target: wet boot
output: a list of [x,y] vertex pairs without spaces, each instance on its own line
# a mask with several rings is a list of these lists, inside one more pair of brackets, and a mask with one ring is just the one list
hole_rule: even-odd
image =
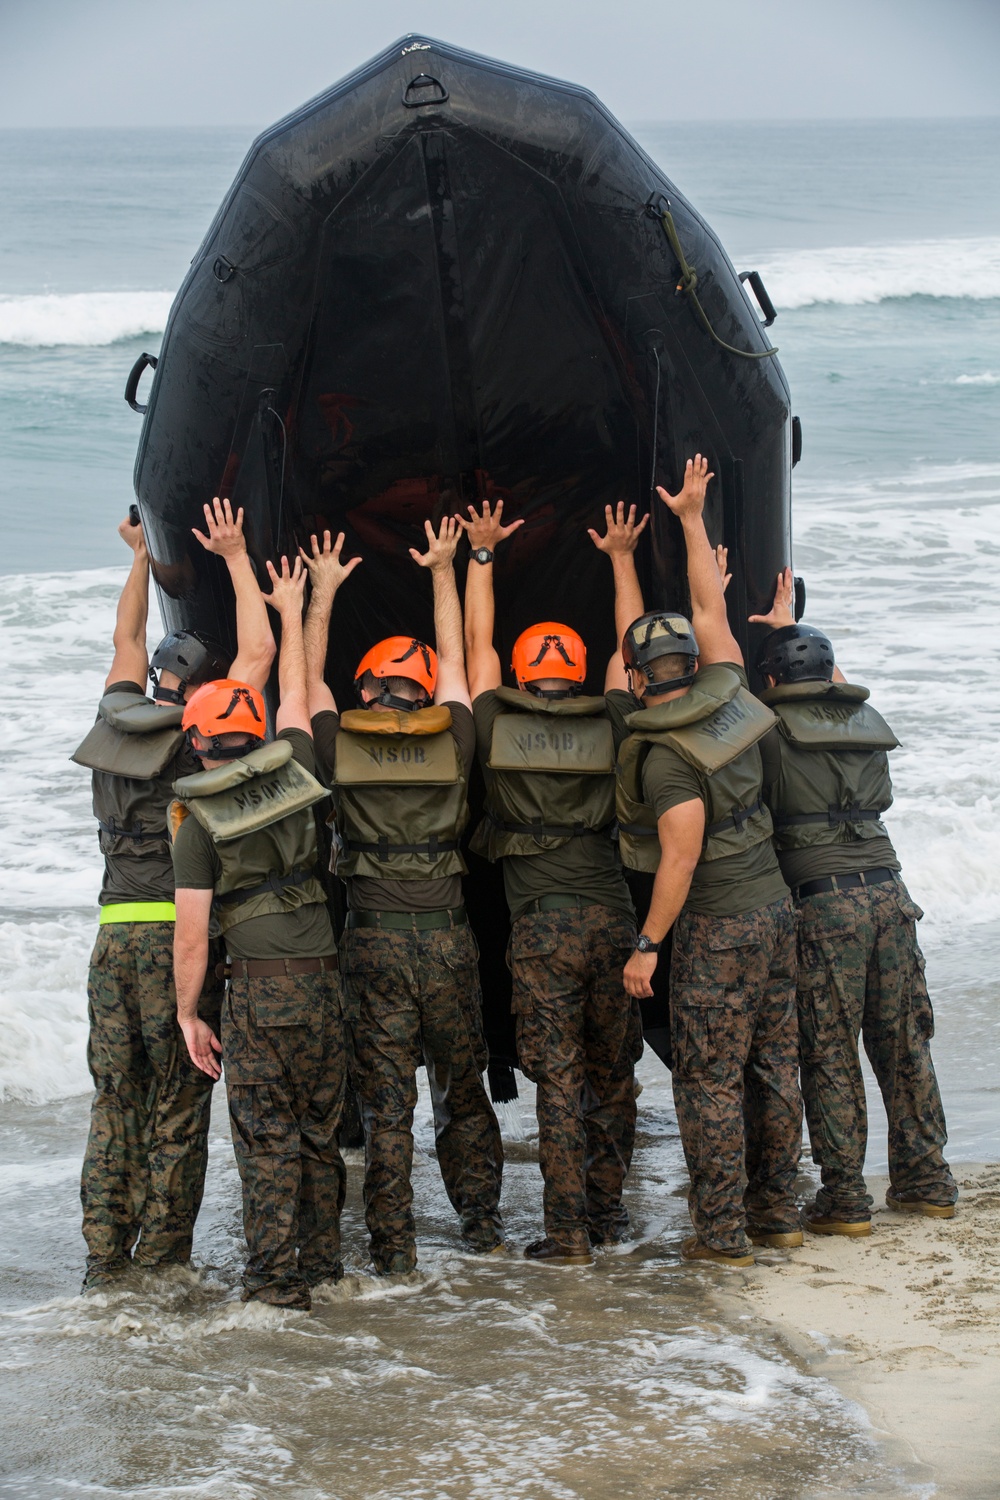
[[723,1252],[706,1245],[698,1240],[696,1235],[682,1241],[680,1252],[682,1260],[689,1262],[703,1262],[737,1268],[750,1267],[756,1263],[752,1250],[729,1252]]
[[802,1211],[802,1225],[812,1233],[819,1235],[836,1235],[850,1237],[865,1237],[871,1235],[871,1222],[869,1216],[850,1220],[836,1217],[821,1210],[814,1203]]
[[933,1218],[949,1219],[955,1217],[955,1203],[937,1203],[907,1194],[899,1194],[891,1188],[887,1191],[885,1200],[888,1207],[894,1211],[921,1215]]
[[524,1251],[524,1258],[532,1262],[561,1266],[566,1265],[585,1266],[594,1265],[593,1256],[589,1248],[581,1248],[563,1245],[546,1236],[529,1244]]
[[747,1234],[753,1245],[770,1248],[787,1249],[801,1247],[804,1242],[803,1230],[771,1231],[763,1228],[759,1229],[748,1225]]

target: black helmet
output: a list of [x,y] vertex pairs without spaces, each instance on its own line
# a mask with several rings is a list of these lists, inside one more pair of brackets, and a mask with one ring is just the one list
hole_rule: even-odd
[[[623,638],[622,655],[626,667],[642,673],[646,680],[646,694],[651,695],[671,691],[688,686],[693,682],[699,653],[696,639],[690,621],[678,614],[654,610],[643,615],[629,627]],[[653,681],[650,665],[653,661],[668,655],[679,655],[688,659],[688,670],[684,675],[659,682]]]
[[832,680],[835,663],[833,647],[828,637],[816,628],[802,624],[794,624],[772,631],[764,642],[758,661],[760,675],[772,677],[777,685],[789,685],[804,682],[828,682]]
[[[219,643],[197,631],[172,631],[161,641],[153,655],[148,675],[154,686],[153,696],[156,701],[183,705],[185,689],[219,679],[227,678],[232,660]],[[160,687],[157,672],[169,671],[181,679],[177,690]]]

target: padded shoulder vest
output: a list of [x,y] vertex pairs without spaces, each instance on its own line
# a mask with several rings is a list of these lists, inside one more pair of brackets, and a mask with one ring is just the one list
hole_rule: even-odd
[[178,780],[173,787],[179,801],[170,810],[174,830],[189,812],[212,836],[223,871],[212,902],[222,931],[255,917],[292,911],[301,906],[326,902],[325,892],[316,872],[317,842],[312,806],[330,796],[317,780],[292,758],[292,746],[287,740],[277,740],[217,769],[205,771]]
[[177,754],[184,740],[181,722],[184,709],[180,706],[159,706],[150,699],[131,693],[108,693],[102,698],[95,724],[70,758],[75,762],[88,768],[108,774],[136,779],[150,779],[160,774]]
[[185,741],[180,725],[184,709],[179,706],[162,707],[138,693],[118,692],[103,696],[95,723],[70,759],[94,771],[92,804],[98,821],[100,849],[106,858],[155,856],[163,861],[167,844],[166,811],[170,801],[170,781],[176,773],[174,763]]
[[887,755],[899,742],[888,725],[867,701],[868,689],[850,684],[804,683],[774,687],[761,695],[777,714],[779,730],[776,745],[779,772],[766,791],[774,822],[777,848],[782,851],[828,845],[838,845],[889,837],[880,816],[893,802]]
[[603,697],[577,697],[556,700],[540,699],[531,694],[500,687],[496,696],[514,711],[500,714],[494,722],[487,766],[489,771],[485,814],[472,840],[471,849],[491,860],[514,855],[531,855],[564,847],[572,838],[611,830],[614,817],[614,757],[613,736]]
[[775,724],[774,715],[743,688],[737,675],[721,664],[703,668],[685,696],[633,714],[627,720],[632,735],[619,747],[617,809],[622,862],[628,867],[650,873],[659,867],[660,851],[655,810],[646,801],[641,773],[652,745],[669,745],[696,770],[707,817],[702,863],[747,851],[772,836],[771,818],[761,799],[763,773],[758,743]]
[[333,777],[336,812],[336,873],[346,878],[359,875],[393,880],[434,879],[465,873],[466,867],[458,845],[468,819],[466,787],[447,708],[436,706],[411,712],[369,709],[349,711],[342,716],[335,742]]

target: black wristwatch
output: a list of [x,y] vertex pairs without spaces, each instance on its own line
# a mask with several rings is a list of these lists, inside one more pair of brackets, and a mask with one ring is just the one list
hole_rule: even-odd
[[473,560],[480,564],[484,565],[493,561],[494,557],[493,551],[483,545],[473,550],[471,554]]
[[662,946],[662,940],[656,943],[644,933],[639,933],[635,947],[637,951],[643,953],[658,953]]

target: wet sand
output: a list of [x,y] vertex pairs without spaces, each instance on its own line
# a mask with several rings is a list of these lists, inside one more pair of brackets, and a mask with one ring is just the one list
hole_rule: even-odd
[[739,1294],[747,1306],[779,1327],[814,1366],[867,1409],[875,1429],[895,1458],[921,1466],[910,1473],[936,1486],[931,1493],[944,1497],[996,1497],[1000,1492],[1000,1279],[996,1271],[1000,1226],[1000,1165],[956,1167],[961,1196],[954,1220],[932,1220],[893,1212],[883,1207],[887,1178],[868,1178],[877,1206],[869,1240],[808,1236],[804,1248],[783,1255],[761,1251]]

